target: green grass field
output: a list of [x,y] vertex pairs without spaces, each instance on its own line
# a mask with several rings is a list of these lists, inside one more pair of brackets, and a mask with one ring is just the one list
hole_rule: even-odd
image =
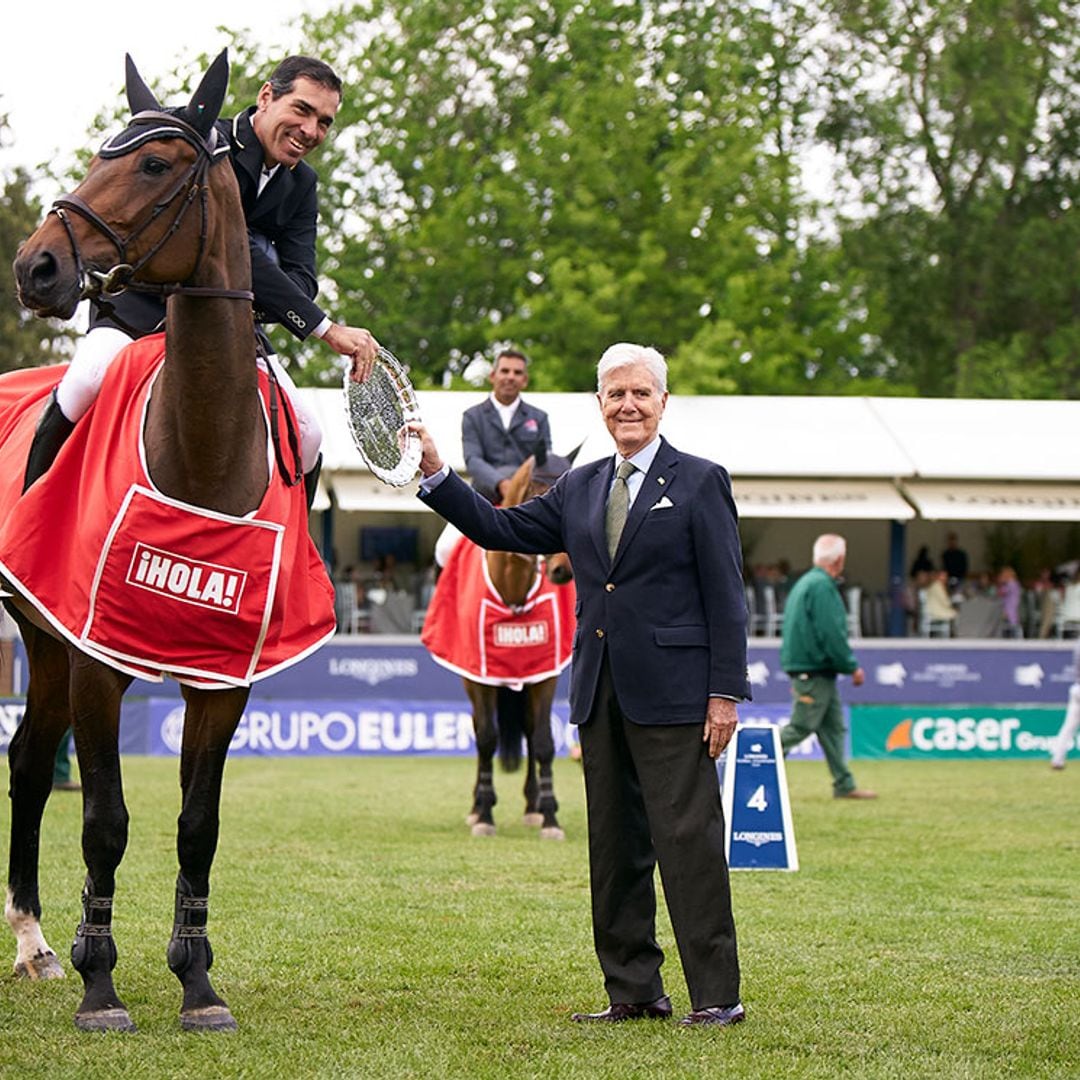
[[[118,879],[114,927],[120,956],[115,981],[140,1031],[132,1035],[78,1034],[72,1021],[82,984],[67,962],[82,880],[79,797],[60,792],[50,800],[43,829],[44,931],[70,973],[67,980],[33,985],[0,975],[0,1077],[294,1078],[303,1077],[798,1077],[919,1078],[1078,1077],[1080,1064],[1080,765],[1059,773],[1032,762],[856,763],[859,782],[882,792],[878,803],[836,803],[820,762],[788,765],[801,871],[735,874],[734,892],[748,1021],[731,1031],[683,1030],[671,1023],[640,1023],[600,1029],[573,1024],[569,1013],[606,1004],[591,945],[582,783],[577,765],[561,759],[555,772],[567,842],[542,842],[520,823],[519,776],[497,776],[499,837],[474,840],[464,824],[474,763],[467,759],[235,760],[228,766],[211,908],[215,982],[241,1024],[233,1035],[184,1035],[178,1030],[179,985],[165,966],[175,874],[176,762],[132,757],[124,764],[132,837]],[[676,1011],[689,1008],[667,917],[658,927]],[[3,928],[5,972],[14,960],[14,938]],[[10,812],[5,798],[0,818],[5,843]]]

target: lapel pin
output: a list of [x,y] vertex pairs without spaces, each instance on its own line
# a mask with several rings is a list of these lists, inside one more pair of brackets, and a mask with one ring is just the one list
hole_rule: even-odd
[[659,485],[664,485],[665,481],[664,477],[658,477],[657,481]]

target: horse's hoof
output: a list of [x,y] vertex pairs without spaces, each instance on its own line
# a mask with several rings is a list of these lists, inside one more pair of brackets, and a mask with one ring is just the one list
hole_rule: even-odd
[[563,829],[557,826],[552,827],[545,827],[540,830],[540,838],[544,840],[565,840],[565,833]]
[[180,1021],[181,1029],[185,1031],[237,1031],[238,1025],[227,1006],[219,1005],[186,1011],[180,1014]]
[[537,827],[543,825],[543,814],[536,812],[526,812],[523,816],[522,821],[523,825],[530,827]]
[[117,1007],[84,1013],[77,1013],[74,1018],[75,1026],[82,1031],[95,1031],[99,1032],[110,1031],[133,1032],[137,1030],[126,1009],[121,1007]]
[[50,951],[33,957],[29,962],[17,961],[14,967],[14,973],[17,978],[25,978],[33,980],[62,979],[66,977],[65,973],[55,953]]
[[480,822],[479,821],[472,825],[471,834],[475,837],[490,837],[496,835],[496,829],[494,825]]
[[475,811],[470,813],[466,816],[465,821],[466,825],[473,826],[479,821],[479,815]]

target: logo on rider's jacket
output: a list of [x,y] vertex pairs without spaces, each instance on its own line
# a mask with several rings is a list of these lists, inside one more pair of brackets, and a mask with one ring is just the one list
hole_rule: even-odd
[[126,580],[128,584],[186,603],[234,614],[238,611],[247,576],[246,572],[176,554],[138,542],[135,546]]
[[527,623],[513,623],[509,622],[495,623],[493,627],[493,641],[496,646],[505,647],[525,647],[548,643],[549,637],[549,628],[547,623],[543,621],[538,621]]

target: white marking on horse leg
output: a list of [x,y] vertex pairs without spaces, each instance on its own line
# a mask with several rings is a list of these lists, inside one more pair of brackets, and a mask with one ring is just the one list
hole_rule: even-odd
[[55,954],[44,937],[38,920],[31,913],[18,910],[13,903],[10,887],[7,891],[5,915],[17,939],[17,952],[14,968],[15,975],[32,979],[64,978],[65,974]]

